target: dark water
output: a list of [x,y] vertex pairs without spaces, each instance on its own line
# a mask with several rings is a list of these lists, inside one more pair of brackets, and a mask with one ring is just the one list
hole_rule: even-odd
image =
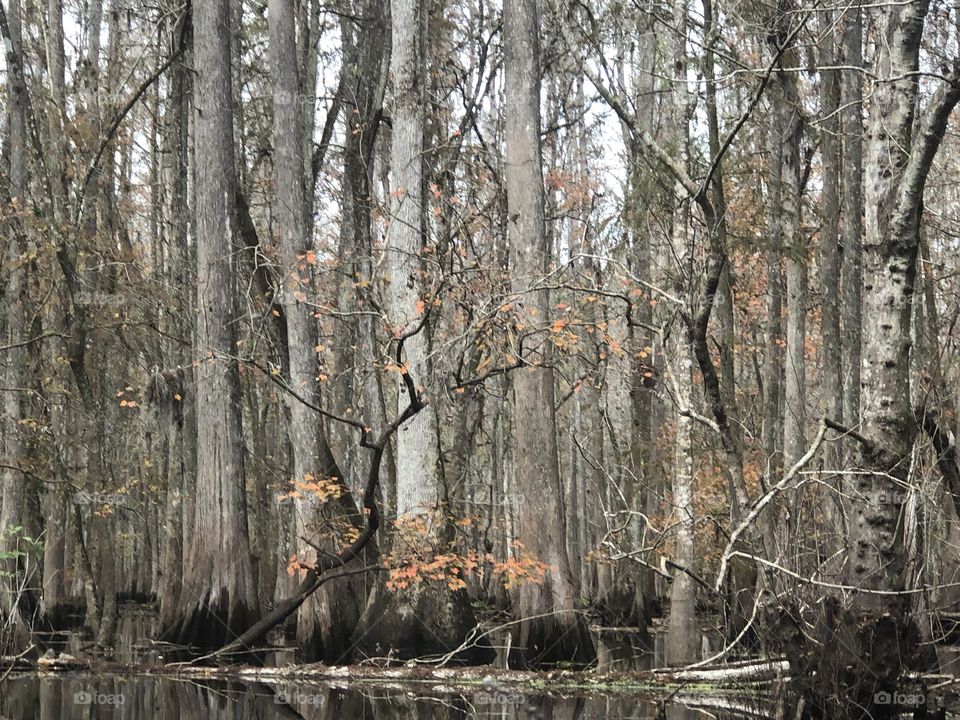
[[[729,699],[683,697],[660,708],[652,697],[619,693],[575,691],[551,692],[490,684],[473,686],[466,692],[435,685],[400,686],[299,683],[295,684],[198,681],[132,672],[129,676],[86,674],[52,675],[24,674],[7,678],[0,686],[0,720],[173,720],[181,718],[349,720],[353,718],[395,720],[460,720],[470,718],[593,720],[630,718],[640,720],[690,720],[708,718],[771,717],[764,704],[735,701],[743,712],[731,712]],[[618,630],[594,631],[600,673],[645,670],[663,665],[663,638]],[[156,612],[133,605],[122,608],[113,659],[132,668],[158,665],[160,651],[150,640],[156,632]],[[39,647],[84,657],[92,640],[76,632],[34,637]],[[293,661],[292,654],[282,650],[269,656],[268,664],[285,665]],[[715,643],[708,637],[705,648]],[[502,656],[495,664],[503,668]]]
[[[650,635],[627,628],[594,628],[591,632],[597,652],[597,671],[604,673],[646,670],[665,666],[665,635],[659,632]],[[130,603],[121,605],[117,630],[114,640],[112,660],[129,665],[152,666],[162,663],[162,649],[151,641],[158,635],[159,620],[156,610],[151,606]],[[92,638],[77,631],[52,633],[36,633],[34,639],[41,651],[49,648],[58,653],[67,653],[76,657],[86,657],[93,646]],[[295,662],[294,654],[289,649],[266,653],[266,664],[272,666],[285,666]],[[507,635],[505,631],[490,635],[490,642],[499,652],[494,667],[506,668],[502,650],[507,647]],[[711,654],[721,646],[722,642],[718,634],[705,632],[701,639],[704,653]],[[291,644],[280,633],[270,635],[270,642],[277,647]]]
[[543,694],[512,687],[481,685],[469,692],[455,692],[436,686],[380,687],[371,685],[344,687],[301,682],[294,684],[256,684],[197,681],[151,676],[104,677],[77,674],[51,677],[24,676],[7,679],[0,687],[0,719],[11,720],[109,719],[114,720],[244,719],[249,718],[268,720],[290,719],[335,720],[358,718],[374,720],[459,720],[474,718],[567,720],[640,719],[691,720],[714,716],[721,718],[764,717],[763,708],[747,705],[744,712],[721,711],[714,703],[704,715],[704,699],[673,702],[658,713],[657,703],[651,699],[621,694],[584,693]]

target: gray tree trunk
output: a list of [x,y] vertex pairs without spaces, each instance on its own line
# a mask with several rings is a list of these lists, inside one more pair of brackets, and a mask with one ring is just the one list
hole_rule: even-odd
[[[268,7],[271,64],[274,95],[273,137],[276,198],[276,219],[279,226],[282,268],[280,297],[286,323],[287,372],[289,385],[299,397],[285,393],[288,439],[293,458],[293,488],[298,494],[291,503],[294,511],[291,543],[299,561],[312,566],[317,560],[316,546],[335,553],[342,538],[336,536],[361,523],[360,516],[325,437],[321,416],[302,401],[320,406],[317,358],[318,330],[311,302],[316,291],[314,283],[314,248],[309,230],[304,163],[302,87],[298,79],[293,1],[271,0]],[[356,585],[363,579],[354,577],[326,583],[299,607],[297,617],[297,641],[301,660],[337,662],[346,655],[365,597]],[[327,489],[317,492],[311,485]]]
[[858,463],[860,471],[848,483],[846,496],[848,520],[846,584],[882,593],[852,593],[832,628],[836,650],[820,662],[836,661],[824,677],[859,709],[882,714],[890,708],[877,702],[878,692],[895,692],[902,682],[902,660],[915,650],[917,635],[910,612],[911,596],[896,593],[905,589],[908,575],[903,489],[908,479],[917,424],[911,404],[911,348],[913,304],[923,192],[926,180],[952,111],[960,99],[960,74],[955,66],[921,115],[917,117],[919,54],[928,1],[918,0],[904,4],[871,8],[877,39],[873,70],[875,81],[869,115],[865,169],[865,215],[863,317],[870,323],[863,335],[861,389],[862,435]]
[[[786,273],[786,316],[784,404],[783,409],[783,470],[789,470],[806,451],[806,363],[805,359],[807,282],[808,278],[806,248],[801,232],[801,169],[800,144],[804,128],[796,74],[782,68],[793,68],[800,56],[791,48],[783,53],[780,66],[772,78],[771,101],[774,118],[774,146],[781,155],[779,202],[773,211],[779,214],[780,246],[785,257]],[[786,30],[780,30],[777,43],[785,42]],[[777,18],[778,25],[783,18]]]
[[[821,196],[822,211],[820,269],[822,308],[821,331],[823,354],[823,385],[824,411],[828,418],[843,421],[843,362],[840,316],[840,244],[839,229],[840,207],[840,125],[838,112],[840,101],[840,75],[837,71],[821,69],[820,124],[823,186]],[[834,27],[834,15],[832,10],[824,10],[821,14],[821,37],[818,61],[823,68],[836,64],[838,35]],[[831,531],[841,532],[842,515],[838,511],[835,493],[827,493],[824,498],[824,508],[828,518]],[[841,469],[842,457],[838,443],[831,443],[826,450],[827,471],[835,472]]]
[[[5,467],[0,473],[0,555],[5,558],[0,561],[0,648],[20,650],[25,641],[23,618],[20,611],[25,566],[24,559],[16,554],[23,551],[22,537],[24,533],[27,476],[12,467]],[[19,0],[12,0],[4,40],[9,43],[7,49],[8,89],[8,145],[10,197],[15,207],[24,212],[28,206],[27,189],[27,164],[26,89],[20,72],[9,72],[11,55],[22,58],[22,11]],[[18,224],[10,222],[3,262],[6,275],[3,290],[3,344],[13,345],[25,339],[25,270],[21,256],[25,239]],[[9,466],[24,461],[20,422],[22,416],[22,394],[27,382],[25,371],[27,350],[21,347],[13,347],[5,352],[3,358],[3,452]]]
[[236,222],[234,206],[235,184],[230,39],[229,0],[213,0],[193,6],[195,87],[196,198],[194,206],[197,249],[198,321],[196,340],[197,428],[198,469],[191,541],[185,554],[183,584],[173,624],[163,631],[167,640],[204,648],[220,646],[248,628],[258,615],[248,539],[241,419],[239,372],[235,357],[237,350],[237,275],[233,253]]
[[[425,215],[425,174],[424,170],[427,68],[425,51],[427,24],[427,4],[421,0],[393,0],[391,7],[391,73],[393,82],[390,166],[392,209],[386,248],[387,288],[387,321],[395,337],[409,335],[404,344],[404,360],[420,390],[429,402],[432,386],[429,333],[431,324],[423,325],[432,307]],[[459,647],[476,622],[465,591],[451,589],[446,583],[421,581],[395,592],[378,585],[372,607],[378,607],[379,618],[372,632],[402,658],[449,652]],[[396,516],[402,531],[421,523],[426,535],[418,540],[441,552],[451,538],[446,505],[446,494],[440,467],[438,426],[435,404],[429,404],[399,430],[396,437]],[[390,395],[396,402],[395,415],[411,402],[399,373],[392,373],[397,383]],[[465,653],[460,659],[480,660],[476,652]]]
[[[843,369],[843,422],[850,427],[858,426],[860,421],[863,262],[863,119],[863,77],[860,72],[850,69],[841,74],[840,114],[842,129],[842,157],[843,179],[841,212],[842,216],[842,347],[846,363]],[[862,10],[854,5],[845,12],[843,20],[842,41],[843,63],[850,68],[862,67]]]
[[[676,414],[672,493],[672,517],[676,525],[674,541],[674,561],[685,568],[694,569],[695,556],[694,545],[695,520],[693,507],[694,485],[692,419],[682,412]],[[688,573],[676,572],[671,588],[670,611],[665,660],[670,664],[684,664],[695,660],[700,644],[696,618],[696,586]],[[678,0],[673,6],[671,54],[671,128],[681,164],[685,168],[689,142],[686,43],[688,5],[686,0]],[[692,251],[689,233],[689,207],[686,190],[678,180],[674,184],[672,203],[671,251],[676,263],[675,285],[681,297],[690,297],[689,287],[692,283]],[[671,362],[672,389],[681,412],[692,409],[693,366],[692,339],[684,322],[673,327],[668,349]]]
[[[542,584],[523,584],[516,609],[521,622],[515,627],[513,644],[517,661],[530,666],[567,661],[590,663],[595,653],[584,621],[575,609],[576,598],[565,546],[565,526],[561,502],[563,492],[559,472],[552,370],[536,365],[546,359],[528,352],[527,360],[533,363],[513,375],[514,427],[516,490],[520,497],[517,534],[526,551],[550,566]],[[539,16],[537,0],[519,0],[505,4],[503,25],[506,102],[506,172],[508,227],[511,272],[514,292],[520,293],[521,321],[528,329],[541,325],[550,314],[548,291],[528,289],[530,281],[546,272],[549,259],[544,220],[545,193],[543,180],[540,129],[540,101]]]

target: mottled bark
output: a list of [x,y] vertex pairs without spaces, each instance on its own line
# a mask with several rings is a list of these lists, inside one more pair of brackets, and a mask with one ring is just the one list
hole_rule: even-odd
[[[162,621],[166,622],[176,610],[182,586],[184,550],[189,537],[189,520],[184,522],[196,464],[196,405],[192,382],[193,374],[189,349],[178,345],[171,348],[170,361],[175,367],[156,378],[156,400],[160,406],[159,416],[165,436],[166,457],[163,464],[166,488],[162,538],[160,542],[160,581],[157,591]],[[187,61],[179,61],[171,68],[165,132],[168,166],[164,169],[169,189],[167,205],[170,221],[167,225],[165,241],[168,271],[178,292],[174,311],[161,320],[167,332],[188,334],[192,327],[191,319],[196,306],[192,280],[194,263],[188,240],[189,207],[187,194],[189,130],[189,110]],[[179,27],[175,24],[171,29],[172,37],[178,35]]]
[[[23,393],[27,385],[25,366],[27,350],[22,347],[12,347],[3,353],[2,390],[3,429],[2,445],[5,465],[0,474],[0,553],[5,556],[0,562],[0,647],[19,651],[25,642],[22,613],[25,560],[16,554],[25,550],[21,540],[24,533],[27,477],[15,467],[24,460],[20,421],[22,417]],[[22,254],[25,247],[25,239],[20,221],[14,215],[7,226],[7,245],[4,252],[3,315],[2,321],[4,345],[16,345],[25,339],[25,269]],[[27,212],[27,97],[23,76],[16,70],[8,76],[8,156],[10,199],[16,212]],[[3,18],[3,39],[7,48],[6,65],[9,70],[12,58],[21,61],[23,21],[20,0],[11,0],[9,17]]]
[[[804,124],[795,74],[791,71],[777,70],[772,80],[771,101],[774,106],[776,142],[782,157],[780,202],[774,211],[780,214],[779,222],[786,268],[786,302],[783,428],[783,469],[790,469],[806,450],[805,426],[806,422],[806,362],[805,357],[807,289],[808,274],[807,269],[806,244],[801,232],[801,169],[800,144]],[[797,61],[797,53],[789,51],[783,54],[784,67],[792,67]]]
[[841,248],[842,262],[841,292],[842,302],[842,346],[846,363],[843,369],[843,422],[850,427],[857,427],[860,421],[863,259],[863,119],[863,74],[855,69],[862,66],[862,11],[857,5],[844,11],[842,28],[842,57],[844,64],[850,68],[841,74],[840,81],[841,90],[840,111],[842,138],[842,159],[843,181],[841,206],[842,224]]
[[761,438],[767,477],[778,477],[784,464],[782,455],[783,443],[783,431],[780,411],[783,388],[783,329],[782,228],[779,210],[782,194],[783,160],[780,150],[780,132],[772,129],[768,141],[768,155],[765,234],[768,245],[766,251],[766,324],[764,334],[765,355],[762,375],[763,395],[762,424]]
[[[434,382],[431,374],[429,328],[426,323],[433,308],[432,289],[427,269],[431,253],[425,238],[425,138],[427,65],[426,60],[427,5],[421,0],[393,0],[391,7],[392,132],[390,161],[392,210],[386,248],[387,286],[387,322],[395,336],[406,336],[404,361],[428,401]],[[406,589],[393,592],[380,583],[376,589],[364,619],[377,618],[359,642],[360,651],[372,655],[377,645],[390,647],[401,657],[447,653],[459,647],[476,622],[466,592],[452,590],[446,583],[417,583]],[[420,522],[426,535],[414,541],[442,550],[451,539],[445,486],[441,474],[436,406],[429,404],[397,433],[395,451],[396,473],[396,511],[399,533],[409,533]],[[404,379],[395,372],[397,378],[396,397],[398,413],[411,402]],[[462,661],[481,660],[483,654],[468,651],[457,658]],[[412,539],[407,536],[399,547]]]
[[[827,417],[839,421],[843,420],[843,365],[851,359],[843,360],[840,318],[841,308],[840,283],[840,243],[839,230],[840,208],[840,155],[841,145],[839,116],[840,92],[840,73],[834,70],[820,69],[820,124],[822,169],[820,259],[821,301],[822,305],[821,324],[824,411]],[[825,9],[821,14],[821,38],[819,46],[819,62],[825,69],[835,64],[837,56],[838,34],[834,26],[834,13]],[[824,498],[824,508],[830,525],[829,532],[841,532],[842,516],[837,507],[838,498],[829,491]],[[839,443],[831,443],[826,450],[827,470],[834,471],[841,470],[842,456]]]
[[[338,409],[348,410],[374,427],[382,425],[386,417],[384,398],[375,364],[382,361],[376,352],[378,326],[369,312],[373,305],[373,241],[371,223],[373,171],[377,139],[380,129],[389,58],[388,4],[385,0],[357,0],[352,4],[353,12],[367,20],[359,26],[343,18],[341,28],[344,60],[342,83],[350,104],[347,116],[346,145],[343,152],[342,195],[342,217],[339,231],[337,307],[348,314],[337,322],[333,351],[335,359],[335,389],[332,399]],[[362,489],[364,459],[356,448],[352,431],[335,425],[331,428],[334,451],[348,474],[350,488],[356,493]],[[385,513],[391,513],[395,495],[395,470],[392,450],[388,450],[382,475],[382,489]]]
[[[921,115],[917,116],[919,52],[928,2],[921,0],[904,4],[872,8],[878,40],[873,70],[876,77],[869,114],[866,161],[863,318],[870,324],[863,335],[861,389],[862,439],[858,459],[859,472],[849,483],[845,509],[850,520],[847,541],[846,583],[868,591],[850,595],[830,630],[838,635],[837,652],[821,658],[821,673],[831,690],[851,699],[859,714],[890,712],[877,699],[877,692],[895,692],[916,651],[917,631],[910,613],[911,596],[896,593],[905,589],[908,575],[904,514],[906,500],[902,488],[908,479],[917,424],[910,401],[911,376],[910,367],[913,303],[923,191],[934,156],[942,140],[949,116],[960,98],[960,69],[955,64]],[[823,704],[823,688],[813,693]]]

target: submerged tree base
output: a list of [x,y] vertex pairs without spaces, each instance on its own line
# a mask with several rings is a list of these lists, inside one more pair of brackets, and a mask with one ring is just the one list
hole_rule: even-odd
[[425,581],[404,590],[390,591],[380,584],[375,588],[354,636],[354,658],[387,658],[400,660],[449,658],[450,663],[465,665],[489,664],[496,654],[486,642],[472,640],[477,624],[468,595],[462,590],[450,590],[445,586],[438,588]]
[[297,616],[296,639],[296,658],[302,662],[321,662],[337,664],[349,659],[352,647],[352,637],[361,616],[358,608],[362,607],[366,594],[365,584],[367,580],[362,575],[341,578],[321,586],[300,608]]
[[232,597],[227,589],[221,588],[217,594],[209,588],[197,599],[192,599],[187,592],[183,592],[174,617],[166,620],[159,637],[161,641],[184,648],[180,653],[167,653],[186,656],[217,649],[239,636],[255,622],[258,616],[257,610]]
[[513,632],[509,657],[509,663],[511,668],[532,669],[559,666],[584,667],[596,661],[596,651],[587,625],[581,614],[571,612],[549,614],[527,617],[520,621]]
[[838,718],[879,720],[914,711],[923,695],[918,693],[915,680],[909,679],[906,673],[912,672],[919,676],[923,669],[918,651],[918,628],[907,612],[874,612],[860,607],[843,607],[837,598],[827,597],[816,608],[816,617],[809,613],[805,618],[795,606],[781,606],[769,612],[767,641],[789,659],[792,680],[789,691],[796,701],[802,703],[802,717],[827,720]]

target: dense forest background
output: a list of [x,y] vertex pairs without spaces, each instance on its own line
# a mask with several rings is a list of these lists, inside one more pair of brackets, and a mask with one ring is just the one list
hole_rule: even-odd
[[809,697],[867,697],[898,684],[905,670],[937,663],[931,646],[951,635],[958,602],[958,286],[957,122],[950,115],[960,96],[960,12],[942,0],[854,3],[735,0],[617,1],[235,0],[135,3],[128,0],[4,0],[0,214],[3,241],[0,513],[0,652],[19,651],[30,628],[82,624],[108,655],[116,637],[119,599],[157,602],[164,642],[197,653],[256,646],[279,623],[302,661],[347,662],[379,657],[489,662],[491,626],[508,628],[511,667],[589,666],[597,657],[590,626],[665,627],[670,664],[701,660],[701,627],[712,624],[727,638],[719,655],[784,653],[817,676]]

